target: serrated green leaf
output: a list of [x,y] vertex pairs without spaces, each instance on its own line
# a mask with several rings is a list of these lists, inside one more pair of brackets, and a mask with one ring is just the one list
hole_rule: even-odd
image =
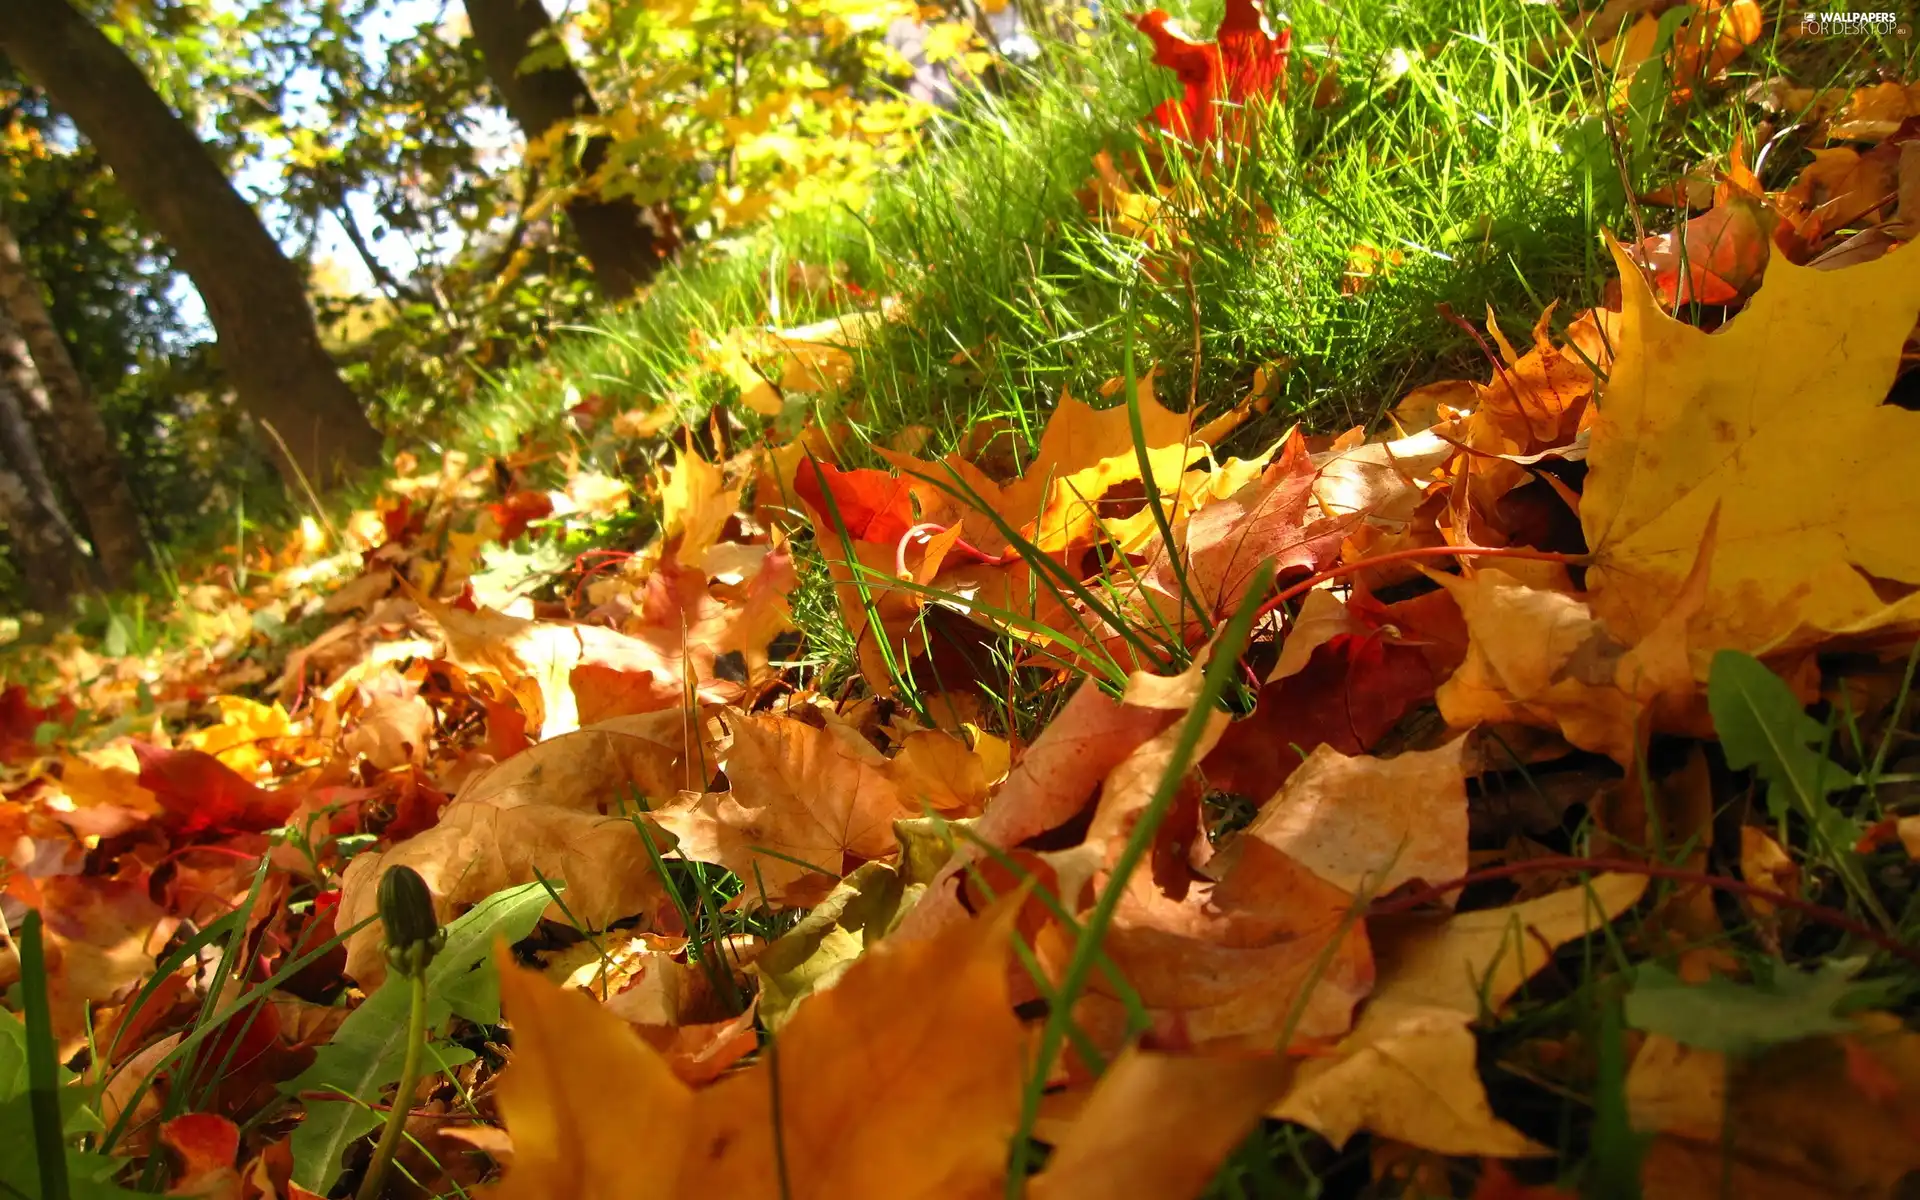
[[[371,1101],[399,1078],[404,1056],[408,1001],[404,980],[394,976],[350,1015],[308,1069],[282,1087],[287,1093],[330,1093],[342,1097],[338,1102],[309,1102],[307,1119],[293,1132],[294,1182],[318,1194],[327,1194],[342,1170],[342,1156],[349,1146],[379,1125],[382,1115],[358,1101]],[[536,882],[497,892],[448,925],[446,943],[427,970],[429,1036],[442,1033],[454,1014],[476,1024],[495,1024],[500,1019],[498,982],[490,954],[497,937],[513,943],[528,935],[551,900],[546,887]],[[457,1048],[442,1047],[443,1055]]]
[[1713,658],[1708,689],[1709,708],[1728,763],[1736,769],[1754,769],[1766,786],[1768,809],[1776,821],[1795,811],[1808,821],[1829,855],[1844,860],[1861,833],[1855,822],[1830,804],[1829,793],[1856,785],[1857,777],[1829,760],[1819,748],[1826,739],[1826,729],[1807,714],[1786,683],[1755,658],[1739,651],[1723,650]]
[[1854,1027],[1846,1014],[1866,1006],[1879,991],[1851,981],[1866,963],[1865,959],[1832,960],[1811,974],[1781,967],[1765,985],[1716,976],[1692,985],[1658,964],[1644,964],[1635,971],[1635,985],[1624,1001],[1627,1024],[1645,1032],[1661,1034],[1686,1045],[1732,1055],[1744,1055],[1803,1038],[1845,1032]]

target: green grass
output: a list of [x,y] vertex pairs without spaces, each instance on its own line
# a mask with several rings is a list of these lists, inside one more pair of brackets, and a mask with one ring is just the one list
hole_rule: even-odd
[[[500,404],[471,418],[466,435],[499,438],[548,419],[571,387],[629,403],[672,398],[688,361],[687,332],[776,321],[792,325],[846,307],[769,289],[770,264],[839,265],[864,290],[901,297],[909,315],[863,349],[850,409],[862,434],[878,440],[911,423],[932,426],[939,445],[974,422],[1000,417],[1034,433],[1062,388],[1084,396],[1120,371],[1120,321],[1133,312],[1142,362],[1160,364],[1163,399],[1217,405],[1244,397],[1256,366],[1285,362],[1273,418],[1331,428],[1372,421],[1410,385],[1477,370],[1478,348],[1439,311],[1443,303],[1474,319],[1490,304],[1523,329],[1547,302],[1590,303],[1604,273],[1598,232],[1621,221],[1612,164],[1583,157],[1568,135],[1599,93],[1594,64],[1570,52],[1531,66],[1526,53],[1560,21],[1550,9],[1473,0],[1424,0],[1386,5],[1305,4],[1292,9],[1297,57],[1323,70],[1337,55],[1341,100],[1318,110],[1301,94],[1272,110],[1254,145],[1204,166],[1141,140],[1140,119],[1171,87],[1171,74],[1150,64],[1148,40],[1123,24],[1097,33],[1091,50],[1055,49],[996,95],[971,97],[935,131],[931,152],[881,187],[867,212],[816,214],[774,225],[664,278],[647,297],[556,346],[550,359],[505,381]],[[1143,186],[1140,151],[1160,149],[1159,182],[1189,199],[1172,223],[1178,244],[1141,261],[1148,248],[1087,215],[1078,197],[1102,148]],[[1352,295],[1349,259],[1362,242],[1404,256],[1399,267]],[[696,411],[727,396],[714,386],[679,399]],[[1188,28],[1207,31],[1213,19],[1199,12]]]
[[[1487,0],[1416,0],[1360,6],[1311,0],[1291,9],[1296,62],[1339,77],[1338,100],[1316,107],[1312,86],[1267,109],[1248,145],[1199,156],[1145,128],[1143,117],[1176,87],[1171,73],[1152,64],[1148,39],[1114,16],[1080,48],[1056,43],[996,91],[971,95],[933,129],[927,153],[879,186],[866,210],[810,213],[692,253],[637,301],[557,340],[548,358],[522,367],[443,435],[450,443],[497,452],[560,427],[564,410],[590,394],[608,399],[610,411],[666,403],[681,409],[684,429],[711,454],[709,411],[723,411],[731,450],[766,432],[784,439],[805,418],[852,428],[851,458],[911,425],[932,429],[927,452],[945,451],[970,426],[1000,420],[1024,457],[1063,389],[1086,399],[1121,372],[1129,331],[1139,367],[1156,366],[1162,402],[1213,410],[1243,401],[1264,367],[1272,406],[1227,448],[1259,446],[1296,421],[1320,432],[1375,424],[1408,389],[1431,380],[1490,375],[1483,351],[1449,313],[1478,322],[1491,306],[1517,334],[1556,300],[1562,322],[1599,298],[1608,272],[1601,231],[1628,225],[1619,167],[1584,134],[1607,94],[1612,74],[1580,46],[1531,57],[1563,24],[1553,9]],[[692,340],[742,326],[793,326],[845,311],[860,302],[790,289],[791,264],[831,270],[872,297],[896,297],[904,312],[858,350],[847,395],[800,401],[771,428],[733,403],[733,386],[698,368]],[[823,579],[809,579],[795,603],[806,639],[804,682],[833,694],[847,680],[853,655]],[[1170,197],[1151,245],[1089,210],[1083,196],[1103,150],[1138,190]],[[1365,244],[1396,260],[1393,268],[1359,282],[1352,275],[1355,247]],[[628,445],[589,444],[601,470],[642,469]],[[1190,33],[1211,33],[1218,8],[1187,13]],[[1648,127],[1697,118],[1663,109]],[[1671,176],[1680,159],[1638,166]],[[1028,712],[1025,687],[1003,707]]]
[[[1306,0],[1290,8],[1295,64],[1338,74],[1338,98],[1318,105],[1311,85],[1268,109],[1248,145],[1196,156],[1145,126],[1145,113],[1177,88],[1172,73],[1152,64],[1149,40],[1111,13],[1082,47],[1047,42],[1039,59],[964,99],[930,131],[928,152],[879,184],[866,209],[807,213],[689,253],[637,301],[565,332],[544,360],[522,366],[439,436],[450,443],[495,453],[559,427],[565,408],[597,394],[611,410],[670,404],[708,454],[717,427],[732,451],[765,433],[783,441],[806,419],[850,427],[853,466],[908,425],[932,430],[925,453],[941,452],[977,423],[1003,421],[1023,457],[1063,389],[1086,399],[1120,373],[1129,331],[1139,365],[1156,367],[1162,402],[1212,411],[1244,400],[1262,371],[1273,404],[1225,448],[1243,452],[1298,421],[1314,432],[1377,425],[1404,393],[1427,381],[1490,377],[1485,348],[1461,326],[1494,311],[1516,338],[1552,303],[1558,325],[1602,299],[1611,271],[1603,234],[1627,239],[1672,226],[1674,213],[1632,199],[1745,143],[1749,160],[1778,132],[1763,161],[1769,187],[1783,187],[1807,160],[1804,133],[1761,126],[1762,111],[1739,98],[1748,84],[1785,73],[1800,84],[1861,83],[1877,68],[1911,72],[1895,44],[1783,42],[1781,21],[1719,81],[1680,97],[1651,63],[1623,109],[1610,109],[1615,66],[1565,35],[1557,9],[1492,0],[1409,0],[1361,4]],[[854,381],[844,396],[797,398],[770,423],[736,406],[733,386],[699,368],[692,342],[742,326],[795,326],[873,303],[894,297],[905,313],[857,349]],[[852,661],[823,580],[810,580],[798,598],[808,682],[831,693],[845,681]],[[1104,150],[1137,190],[1171,197],[1151,245],[1089,210],[1084,195]],[[865,294],[864,300],[794,289],[793,266],[830,271]],[[588,443],[589,461],[614,473],[644,468],[630,446]],[[1356,280],[1354,249],[1365,244],[1394,261],[1390,269]],[[1219,9],[1209,3],[1182,14],[1190,34],[1210,34]]]

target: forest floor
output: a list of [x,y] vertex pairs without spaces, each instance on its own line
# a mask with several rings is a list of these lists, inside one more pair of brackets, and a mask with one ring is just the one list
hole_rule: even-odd
[[1920,742],[1911,703],[1920,619],[1909,495],[1920,441],[1920,87],[1911,28],[1778,17],[1748,0],[1673,9],[1614,2],[1590,22],[1491,0],[1340,6],[1305,0],[1276,40],[1239,1],[1204,46],[1157,23],[1076,32],[958,108],[866,210],[784,219],[670,269],[644,295],[507,375],[491,402],[404,439],[388,470],[288,528],[198,555],[177,596],[116,596],[8,648],[0,710],[1,843],[0,1190],[10,1195],[411,1196],[1884,1196],[1920,1178]]

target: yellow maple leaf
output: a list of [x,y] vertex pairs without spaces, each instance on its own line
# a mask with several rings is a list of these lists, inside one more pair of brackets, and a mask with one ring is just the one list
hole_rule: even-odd
[[211,754],[249,780],[260,781],[271,779],[273,774],[270,752],[277,740],[293,736],[297,731],[287,712],[278,704],[264,705],[243,697],[220,694],[213,701],[220,715],[219,723],[186,733],[179,739],[181,746]]
[[[810,999],[781,1030],[776,1070],[771,1054],[708,1089],[692,1093],[622,1021],[582,992],[558,989],[536,973],[503,962],[500,991],[514,1032],[514,1060],[499,1084],[500,1105],[513,1138],[514,1160],[494,1195],[500,1200],[550,1197],[793,1196],[796,1200],[978,1196],[997,1191],[1004,1176],[1008,1143],[1019,1114],[1025,1044],[1007,992],[1007,960],[1013,908],[1006,907],[919,944],[884,943],[854,964],[836,986]],[[644,1131],[644,1153],[636,1158],[636,1131]]]
[[1580,517],[1595,561],[1588,577],[1593,612],[1630,645],[1637,643],[1659,623],[1685,579],[1716,506],[1721,515],[1707,598],[1691,629],[1695,650],[1787,651],[1809,647],[1835,635],[1913,626],[1920,617],[1920,542],[1912,538],[1912,481],[1920,471],[1920,417],[1883,404],[1920,310],[1920,248],[1911,244],[1878,260],[1834,272],[1799,267],[1774,254],[1755,300],[1722,330],[1709,335],[1662,312],[1642,274],[1615,245],[1624,298],[1618,358],[1594,424]]
[[707,551],[714,546],[726,524],[738,507],[741,488],[726,488],[723,473],[695,452],[676,447],[674,466],[661,490],[661,528],[664,536],[680,538],[674,554],[678,562],[690,567],[700,566]]
[[[1128,408],[1124,403],[1100,410],[1063,393],[1041,436],[1034,458],[1021,478],[1006,486],[997,505],[1013,524],[1030,528],[1030,538],[1044,550],[1059,550],[1090,533],[1099,514],[1098,501],[1111,488],[1141,479]],[[1190,414],[1175,413],[1161,405],[1154,394],[1154,373],[1149,371],[1135,382],[1143,435],[1157,488],[1178,488],[1184,471],[1245,418],[1251,410],[1243,405],[1199,426]]]

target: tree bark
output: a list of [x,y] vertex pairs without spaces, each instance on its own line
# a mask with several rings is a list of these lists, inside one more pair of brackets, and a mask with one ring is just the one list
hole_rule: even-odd
[[[581,77],[563,53],[560,63],[522,72],[520,67],[543,33],[550,39],[558,36],[540,0],[464,0],[469,21],[493,82],[504,100],[506,108],[529,142],[536,141],[552,128],[581,116],[597,115],[600,110]],[[579,195],[563,207],[604,294],[612,298],[625,297],[650,278],[661,264],[654,234],[644,220],[640,206],[626,198],[606,200]],[[582,177],[591,177],[604,163],[612,142],[602,135],[587,140],[578,166]]]
[[347,468],[377,461],[382,442],[321,344],[301,274],[232,185],[204,144],[155,92],[133,61],[64,0],[0,0],[0,49],[65,112],[113,171],[121,188],[167,241],[200,293],[217,334],[222,365],[244,409],[264,427],[284,472],[319,485],[335,481]]
[[88,562],[75,531],[62,512],[15,393],[0,380],[0,523],[4,521],[15,562],[34,609],[51,614],[65,611],[76,595],[94,586]]
[[29,275],[11,228],[0,220],[0,357],[9,383],[80,510],[97,561],[109,587],[129,587],[148,550],[136,502],[119,455],[95,404],[48,312],[35,279]]

